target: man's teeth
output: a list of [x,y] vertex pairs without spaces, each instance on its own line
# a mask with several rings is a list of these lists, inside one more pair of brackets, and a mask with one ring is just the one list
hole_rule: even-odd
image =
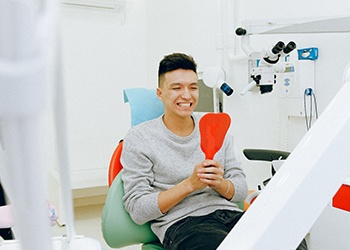
[[190,103],[180,103],[179,106],[188,107],[190,107]]

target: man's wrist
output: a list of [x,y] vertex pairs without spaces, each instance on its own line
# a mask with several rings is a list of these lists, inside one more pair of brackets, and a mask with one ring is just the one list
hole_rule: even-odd
[[188,179],[183,180],[180,184],[180,186],[181,184],[185,193],[186,191],[186,194],[189,194],[195,191],[195,189],[190,180]]
[[227,187],[225,194],[222,196],[226,197],[226,196],[229,192],[231,188],[230,182],[228,180],[224,179],[226,183]]

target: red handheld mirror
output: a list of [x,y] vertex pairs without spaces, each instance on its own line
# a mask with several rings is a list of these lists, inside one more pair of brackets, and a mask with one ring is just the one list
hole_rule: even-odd
[[200,119],[199,123],[200,137],[201,139],[200,144],[201,148],[205,155],[207,159],[213,159],[215,154],[221,147],[226,134],[230,126],[231,120],[229,115],[225,113],[207,113]]

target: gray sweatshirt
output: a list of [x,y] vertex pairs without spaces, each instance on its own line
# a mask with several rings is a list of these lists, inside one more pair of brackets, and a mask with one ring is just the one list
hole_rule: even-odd
[[200,135],[198,127],[198,118],[194,117],[195,125],[195,129],[189,136],[183,137],[177,136],[167,129],[163,122],[161,116],[159,118],[140,124],[130,129],[124,139],[121,161],[124,169],[122,177],[125,191],[124,202],[126,210],[130,213],[131,218],[138,224],[143,224],[150,221],[152,230],[162,242],[167,228],[177,221],[189,216],[198,216],[205,215],[220,209],[235,210],[240,210],[234,202],[241,202],[246,198],[247,192],[247,184],[245,176],[241,167],[235,156],[233,141],[232,135],[226,135],[223,145],[219,151],[215,154],[214,159],[220,162],[224,167],[225,172],[224,177],[232,182],[235,188],[235,193],[231,201],[226,200],[215,191],[209,187],[194,192],[188,196],[174,207],[164,214],[160,210],[158,206],[158,193],[172,187],[190,176],[192,173],[196,164],[205,159],[205,156],[200,147]]

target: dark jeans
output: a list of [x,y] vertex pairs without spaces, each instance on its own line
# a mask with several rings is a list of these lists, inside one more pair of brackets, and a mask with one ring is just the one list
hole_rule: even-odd
[[[223,210],[218,210],[210,214],[204,216],[192,217],[188,217],[181,220],[170,226],[166,232],[163,245],[166,250],[215,250],[220,244],[235,225],[242,216],[243,212]],[[297,249],[298,250],[306,250],[307,248],[306,242],[304,239]]]

